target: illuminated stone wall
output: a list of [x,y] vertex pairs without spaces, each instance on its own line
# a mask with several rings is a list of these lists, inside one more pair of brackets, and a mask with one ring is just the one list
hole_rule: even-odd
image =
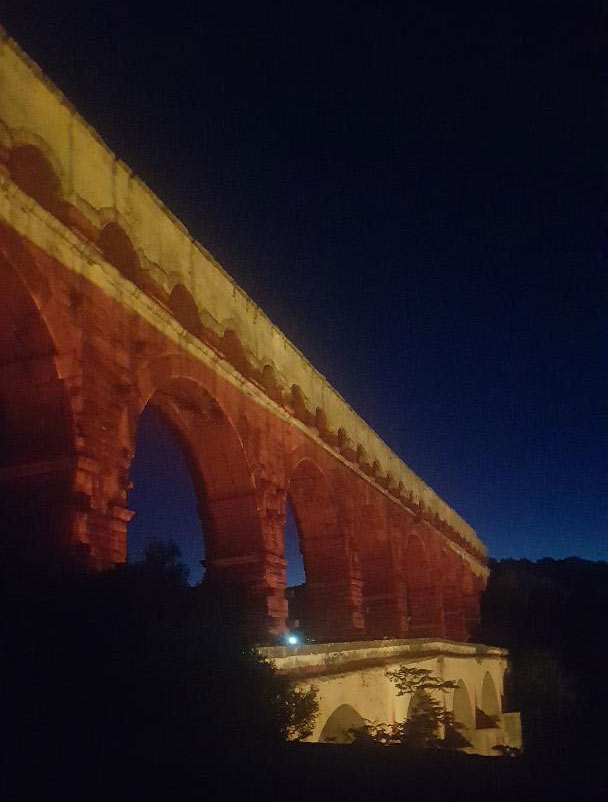
[[463,640],[478,619],[478,597],[487,577],[486,549],[469,525],[399,460],[146,187],[106,146],[18,47],[3,35],[0,47],[0,391],[3,449],[0,467],[4,513],[15,529],[59,545],[76,560],[100,569],[125,559],[129,512],[127,498],[137,422],[145,404],[153,404],[176,433],[191,467],[207,538],[208,576],[247,590],[252,624],[261,634],[283,632],[287,613],[283,536],[286,498],[290,498],[298,521],[306,573],[308,619],[317,637],[428,635]]
[[315,742],[348,742],[352,737],[348,730],[366,722],[392,725],[407,720],[411,713],[412,695],[397,695],[397,689],[386,673],[403,665],[428,670],[436,677],[458,683],[457,689],[436,693],[437,700],[447,710],[453,712],[455,720],[462,726],[459,731],[471,743],[464,751],[496,757],[495,744],[522,748],[520,714],[504,711],[504,684],[508,661],[507,650],[475,644],[458,644],[435,640],[390,640],[353,643],[315,644],[261,649],[263,655],[273,660],[278,670],[293,678],[297,686],[305,690],[312,686],[316,687],[319,710],[312,735],[308,740]]

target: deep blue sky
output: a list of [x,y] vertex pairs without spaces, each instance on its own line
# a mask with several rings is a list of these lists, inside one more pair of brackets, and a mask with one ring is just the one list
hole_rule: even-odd
[[[143,15],[135,4],[48,4],[0,1],[0,21],[56,82],[105,140],[155,191],[393,449],[476,528],[493,556],[608,558],[606,456],[606,268],[608,260],[606,173],[608,162],[608,16],[601,3],[575,4],[562,16],[554,2],[458,4],[441,13],[426,3],[367,2],[203,4],[198,12],[174,3]],[[150,448],[165,449],[163,437],[152,432]],[[153,461],[143,462],[140,489]]]

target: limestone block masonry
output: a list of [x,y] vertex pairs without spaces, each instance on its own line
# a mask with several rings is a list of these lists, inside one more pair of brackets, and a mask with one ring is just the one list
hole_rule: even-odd
[[456,683],[456,689],[437,694],[437,699],[443,707],[453,713],[461,734],[469,744],[463,751],[489,756],[498,756],[495,745],[522,749],[520,714],[504,711],[505,672],[508,666],[506,650],[477,644],[463,644],[431,639],[410,640],[390,640],[302,645],[297,647],[271,647],[260,650],[264,656],[273,661],[278,671],[292,678],[295,684],[303,689],[313,686],[317,689],[318,712],[313,733],[308,740],[329,743],[345,743],[352,739],[351,729],[370,723],[393,724],[407,720],[416,706],[416,699],[410,695],[398,695],[396,687],[386,673],[403,665],[427,669],[435,676]]
[[287,613],[283,540],[286,498],[290,499],[297,519],[306,573],[305,606],[309,631],[318,639],[348,640],[369,637],[446,637],[463,642],[478,619],[478,602],[488,574],[486,550],[471,527],[389,449],[158,199],[108,148],[29,58],[0,29],[0,514],[27,549],[60,551],[71,560],[98,570],[126,559],[129,476],[138,419],[148,403],[156,407],[177,436],[190,465],[206,539],[207,577],[245,593],[251,628],[263,639],[285,632]]

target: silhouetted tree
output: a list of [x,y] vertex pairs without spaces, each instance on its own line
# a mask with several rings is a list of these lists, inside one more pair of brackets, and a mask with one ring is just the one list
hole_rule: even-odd
[[599,749],[604,737],[604,722],[608,714],[608,704],[601,690],[601,668],[607,655],[602,634],[608,613],[608,563],[592,562],[573,557],[563,560],[543,559],[534,563],[527,560],[504,560],[492,563],[489,583],[481,601],[481,626],[475,637],[481,641],[508,647],[511,653],[512,673],[507,703],[513,710],[521,710],[524,730],[524,746],[528,753],[571,759],[576,752],[589,753]]
[[444,705],[437,697],[438,692],[444,694],[456,688],[458,683],[434,676],[431,670],[402,665],[394,671],[386,670],[387,677],[393,681],[397,689],[397,695],[411,695],[410,705],[414,707],[406,720],[391,725],[383,723],[370,723],[354,731],[355,743],[370,743],[382,745],[396,745],[408,748],[459,749],[470,745],[469,741],[459,732],[464,726],[455,720],[454,714],[446,709]]
[[0,630],[4,656],[0,664],[0,704],[4,729],[10,731],[12,741],[26,741],[34,751],[68,742],[76,754],[102,749],[132,760],[145,758],[148,766],[153,755],[220,754],[247,746],[249,751],[309,734],[316,710],[315,691],[298,691],[261,656],[241,628],[242,615],[210,586],[190,587],[176,546],[151,542],[141,562],[122,565],[102,573],[70,573],[49,576],[41,567],[23,566],[6,571],[0,590],[3,613]]

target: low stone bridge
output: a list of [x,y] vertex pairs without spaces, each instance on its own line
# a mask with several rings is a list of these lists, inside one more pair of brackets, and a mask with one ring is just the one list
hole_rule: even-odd
[[138,421],[147,404],[155,407],[178,438],[189,465],[205,534],[208,577],[246,590],[250,624],[263,641],[286,630],[284,532],[287,498],[295,511],[306,575],[305,602],[308,631],[318,640],[359,640],[366,637],[427,637],[466,641],[479,615],[479,596],[488,575],[486,550],[471,527],[392,452],[122,161],[113,155],[71,105],[7,35],[0,32],[0,515],[9,528],[33,548],[57,547],[72,560],[100,570],[126,559],[129,520],[128,494]]
[[503,649],[476,644],[466,644],[434,639],[389,640],[301,645],[294,647],[273,647],[260,649],[264,656],[273,660],[278,670],[288,675],[302,688],[316,686],[319,709],[313,734],[308,740],[332,743],[345,743],[352,739],[351,730],[367,722],[393,724],[407,720],[417,705],[417,694],[398,696],[396,686],[385,673],[404,665],[431,670],[433,676],[458,683],[454,690],[437,693],[437,699],[444,708],[452,712],[460,727],[459,732],[470,744],[464,751],[490,756],[499,754],[494,748],[498,745],[521,748],[521,726],[519,713],[505,712],[505,674],[508,667],[507,652]]

